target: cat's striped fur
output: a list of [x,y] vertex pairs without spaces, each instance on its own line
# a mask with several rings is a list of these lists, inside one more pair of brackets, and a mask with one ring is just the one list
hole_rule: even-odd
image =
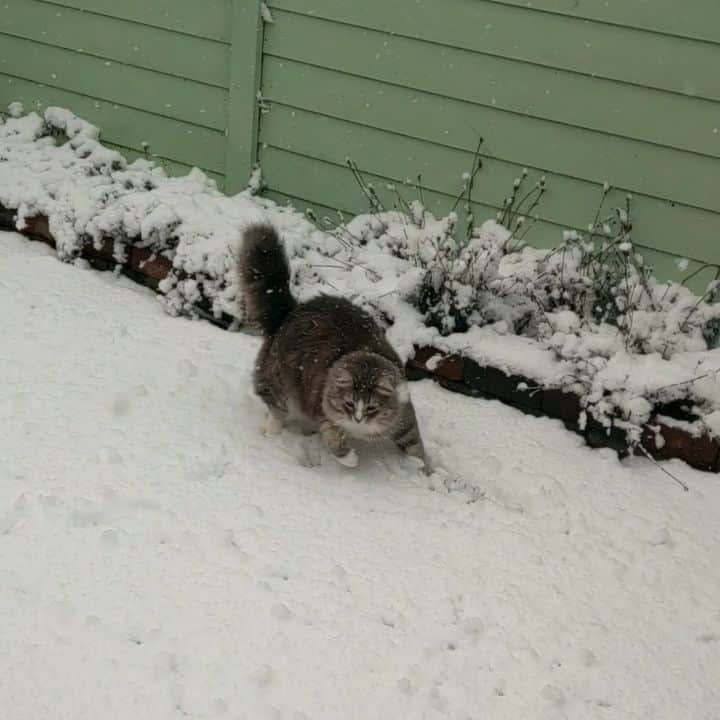
[[290,292],[290,269],[281,241],[275,229],[269,224],[256,224],[245,231],[240,262],[240,276],[244,292],[248,320],[262,329],[265,339],[255,364],[254,388],[268,408],[267,432],[279,431],[288,417],[294,415],[313,424],[319,431],[326,445],[339,462],[349,466],[357,465],[357,455],[347,442],[351,438],[366,440],[390,438],[406,453],[425,460],[425,453],[400,359],[386,339],[382,329],[369,314],[345,299],[323,295],[304,303],[297,303]]

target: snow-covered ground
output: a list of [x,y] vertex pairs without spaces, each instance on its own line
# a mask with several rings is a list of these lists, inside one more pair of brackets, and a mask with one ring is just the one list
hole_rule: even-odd
[[[454,213],[436,219],[418,202],[400,204],[404,212],[373,211],[350,219],[316,218],[316,225],[296,209],[253,194],[262,189],[262,174],[257,167],[247,190],[231,197],[219,191],[215,182],[195,168],[184,177],[168,177],[163,168],[143,158],[131,162],[100,142],[100,130],[64,108],[50,107],[41,115],[14,103],[5,122],[0,116],[0,206],[14,210],[16,228],[22,230],[31,218],[46,217],[59,258],[72,263],[86,246],[112,240],[115,259],[123,263],[132,247],[142,247],[171,261],[173,267],[159,285],[164,308],[172,315],[196,315],[199,307],[240,325],[244,320],[242,296],[237,280],[236,261],[244,228],[259,220],[273,223],[283,238],[293,270],[296,291],[304,298],[323,290],[346,296],[391,325],[387,333],[402,359],[410,358],[416,346],[429,346],[447,353],[460,353],[482,364],[523,376],[542,387],[563,389],[580,397],[584,411],[605,426],[620,428],[636,443],[657,408],[680,402],[690,407],[690,418],[667,420],[698,436],[720,437],[720,349],[709,350],[720,327],[720,304],[715,280],[701,298],[677,283],[663,284],[648,275],[629,238],[630,209],[617,208],[590,234],[606,248],[598,256],[596,244],[570,230],[552,252],[524,246],[515,236],[521,212],[510,196],[500,217],[513,230],[489,219],[475,225],[468,243],[457,243],[459,217]],[[525,172],[514,181],[514,198],[527,177]]]
[[[427,382],[411,386],[428,446],[437,464],[461,478],[459,492],[432,491],[413,465],[388,448],[366,449],[357,470],[340,468],[320,452],[317,440],[287,431],[277,439],[260,436],[261,406],[251,393],[249,375],[259,340],[165,314],[153,295],[125,280],[59,263],[48,248],[2,233],[0,250],[0,717],[10,720],[215,718],[288,720],[641,718],[702,720],[720,717],[720,479],[674,463],[668,466],[691,487],[687,494],[646,460],[619,462],[611,452],[590,450],[553,420],[529,418],[500,404],[454,396]],[[473,488],[485,496],[470,504]]]

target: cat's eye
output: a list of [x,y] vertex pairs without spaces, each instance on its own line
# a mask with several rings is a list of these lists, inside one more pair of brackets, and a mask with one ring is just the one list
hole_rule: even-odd
[[354,408],[354,402],[351,400],[345,400],[343,404],[344,404],[344,407],[348,410],[353,410]]
[[374,415],[379,410],[378,406],[374,404],[369,404],[366,409],[366,413],[369,415]]

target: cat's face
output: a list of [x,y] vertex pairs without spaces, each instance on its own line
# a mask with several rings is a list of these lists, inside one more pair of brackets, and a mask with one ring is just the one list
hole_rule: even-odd
[[342,359],[329,370],[323,401],[324,414],[332,423],[344,429],[349,435],[361,438],[372,438],[385,435],[399,420],[403,404],[408,401],[407,385],[398,368],[380,356],[367,353],[354,353],[351,357]]

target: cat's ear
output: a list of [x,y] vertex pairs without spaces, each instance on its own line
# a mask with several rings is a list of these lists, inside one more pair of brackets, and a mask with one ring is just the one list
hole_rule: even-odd
[[343,389],[347,388],[351,388],[353,385],[353,377],[351,372],[347,369],[343,367],[337,367],[335,374],[335,385],[339,388]]
[[395,393],[397,385],[396,379],[394,375],[389,373],[383,373],[378,380],[375,388],[378,394],[389,397]]

